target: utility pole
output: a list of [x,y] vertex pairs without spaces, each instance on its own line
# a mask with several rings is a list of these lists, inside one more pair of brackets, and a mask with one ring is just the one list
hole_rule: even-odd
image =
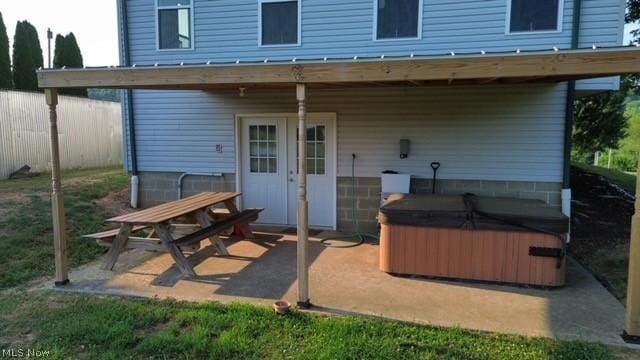
[[48,68],[52,68],[51,55],[51,41],[53,37],[53,34],[50,28],[47,29],[48,48]]

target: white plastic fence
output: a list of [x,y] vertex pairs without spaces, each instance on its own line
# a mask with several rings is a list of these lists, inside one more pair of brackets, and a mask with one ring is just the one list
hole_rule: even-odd
[[[111,166],[122,164],[123,151],[121,109],[119,103],[91,100],[83,98],[60,96],[58,108],[58,123],[62,169]],[[49,130],[48,110],[43,93],[35,93],[0,90],[0,180],[5,178],[24,165],[29,165],[33,171],[46,171],[50,169]]]

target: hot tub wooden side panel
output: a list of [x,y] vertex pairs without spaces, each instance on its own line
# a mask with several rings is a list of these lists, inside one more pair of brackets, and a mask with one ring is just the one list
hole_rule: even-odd
[[562,286],[565,282],[565,260],[558,269],[558,259],[547,257],[529,256],[529,247],[561,248],[561,241],[559,237],[542,233],[451,229],[382,224],[381,229],[380,254],[380,269],[387,273],[422,275],[427,276],[497,282],[525,284],[543,286]]

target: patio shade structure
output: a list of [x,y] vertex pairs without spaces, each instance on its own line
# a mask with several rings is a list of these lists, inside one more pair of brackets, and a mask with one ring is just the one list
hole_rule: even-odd
[[[52,196],[56,274],[56,284],[62,285],[68,282],[67,239],[65,224],[63,195],[60,189],[60,165],[56,109],[58,88],[83,87],[128,89],[205,90],[209,91],[244,88],[255,89],[291,89],[295,87],[299,121],[299,162],[297,243],[298,303],[304,306],[309,305],[308,258],[308,219],[306,151],[306,107],[308,89],[321,88],[403,86],[420,86],[464,84],[555,82],[620,75],[640,72],[640,47],[595,48],[586,49],[538,51],[501,53],[450,54],[437,56],[412,55],[400,57],[390,57],[335,59],[295,59],[253,62],[231,62],[167,65],[154,64],[142,66],[42,70],[38,72],[39,86],[45,90],[50,115],[52,170]],[[640,202],[637,201],[633,224],[630,259],[626,332],[633,336],[640,336]]]

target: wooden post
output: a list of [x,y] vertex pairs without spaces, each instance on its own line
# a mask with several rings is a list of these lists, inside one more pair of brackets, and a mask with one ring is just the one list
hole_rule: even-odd
[[298,286],[298,306],[302,308],[308,308],[311,306],[309,297],[308,274],[308,212],[307,189],[307,164],[306,160],[307,156],[306,145],[306,84],[297,84],[296,89],[296,95],[298,103],[298,155],[298,194],[297,229],[297,264]]
[[54,243],[56,275],[55,276],[55,285],[59,287],[68,283],[68,247],[63,194],[61,189],[60,170],[60,162],[59,145],[56,108],[58,103],[57,89],[50,89],[45,89],[45,94],[46,102],[49,108],[50,132],[51,168],[52,178],[52,212]]
[[[637,343],[640,341],[640,196],[637,196],[635,202],[635,211],[632,218],[629,263],[627,290],[627,298],[625,332],[622,337],[627,341]],[[638,176],[636,182],[636,194],[640,194],[640,177]],[[638,164],[638,174],[640,175],[640,163]]]

